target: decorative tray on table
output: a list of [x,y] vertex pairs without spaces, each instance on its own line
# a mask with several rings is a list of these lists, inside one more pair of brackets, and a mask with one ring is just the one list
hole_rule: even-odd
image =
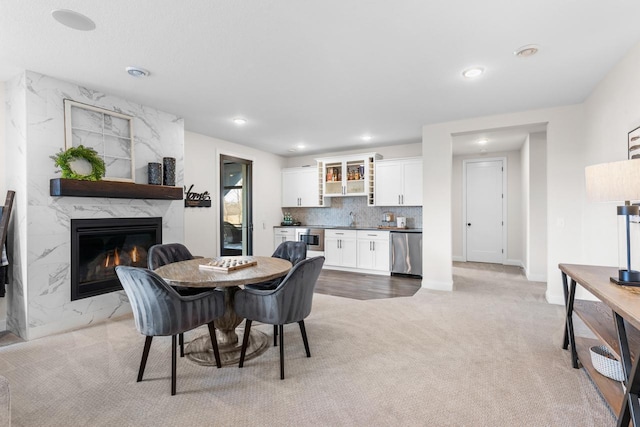
[[245,258],[221,259],[216,259],[212,260],[205,264],[200,264],[198,268],[205,270],[209,270],[227,272],[233,271],[257,265],[257,261],[250,257]]

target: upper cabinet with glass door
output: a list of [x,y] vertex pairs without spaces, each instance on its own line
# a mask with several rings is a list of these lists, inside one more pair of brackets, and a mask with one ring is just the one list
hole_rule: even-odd
[[358,196],[368,196],[368,205],[373,205],[374,189],[374,167],[375,161],[382,158],[378,153],[366,153],[363,154],[340,157],[317,159],[323,170],[323,188],[325,197]]

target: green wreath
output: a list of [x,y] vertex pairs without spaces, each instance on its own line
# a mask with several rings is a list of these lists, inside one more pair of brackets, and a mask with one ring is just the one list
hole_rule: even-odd
[[[62,172],[62,178],[82,180],[99,181],[105,174],[105,164],[102,158],[98,157],[97,153],[94,149],[78,145],[80,146],[70,148],[66,150],[62,150],[56,155],[51,157],[54,161],[56,166],[60,168]],[[71,164],[75,159],[83,159],[89,162],[92,168],[91,174],[86,175],[81,175],[72,169]]]

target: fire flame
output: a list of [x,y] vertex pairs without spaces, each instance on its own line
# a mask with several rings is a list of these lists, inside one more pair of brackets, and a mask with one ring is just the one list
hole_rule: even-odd
[[131,256],[131,258],[134,263],[138,262],[138,255],[139,257],[137,246],[134,246],[134,247],[130,254]]
[[119,256],[118,251],[116,248],[114,251],[113,257],[113,261],[111,261],[111,254],[107,254],[104,267],[107,267],[120,265],[120,260]]

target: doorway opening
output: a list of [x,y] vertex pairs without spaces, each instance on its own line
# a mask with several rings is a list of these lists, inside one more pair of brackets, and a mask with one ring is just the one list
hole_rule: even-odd
[[220,252],[222,256],[253,255],[252,230],[253,232],[252,213],[252,161],[220,154]]

